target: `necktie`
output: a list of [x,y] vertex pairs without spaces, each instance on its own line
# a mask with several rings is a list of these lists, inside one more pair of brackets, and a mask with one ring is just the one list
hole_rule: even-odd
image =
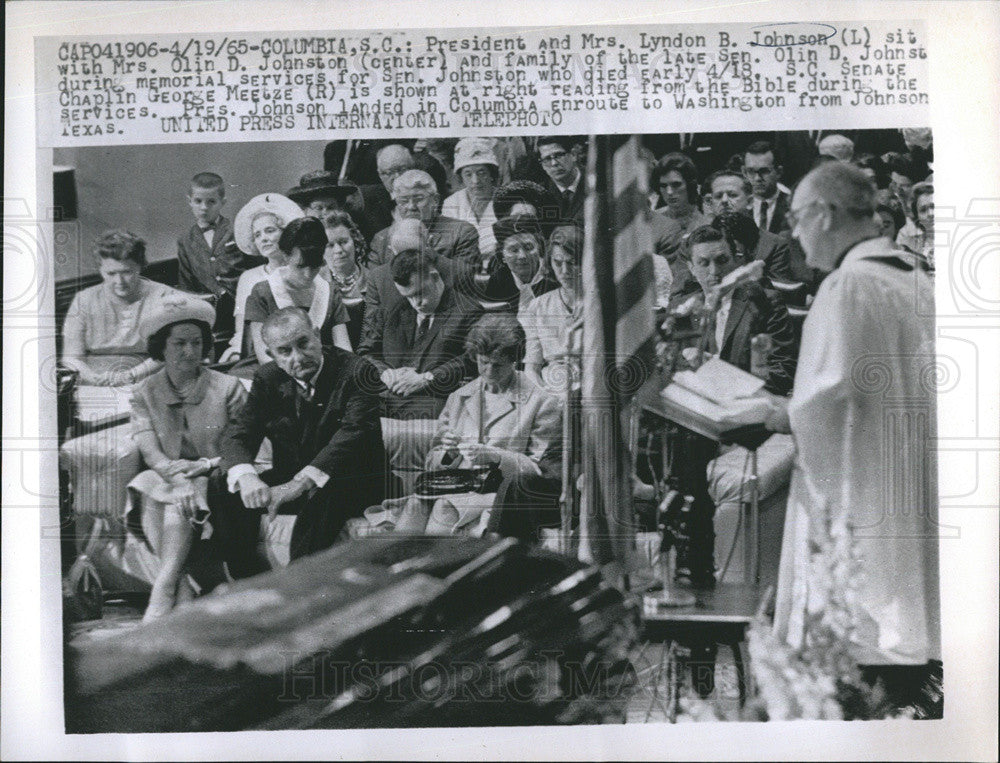
[[572,203],[574,195],[574,191],[567,189],[562,194],[563,202],[565,209],[568,209]]
[[765,231],[767,230],[767,223],[768,201],[761,201],[759,213],[758,226],[760,230]]
[[311,404],[313,399],[314,392],[314,388],[312,384],[308,382],[305,382],[298,387],[299,391],[299,395],[302,401],[307,404]]
[[718,317],[718,310],[711,313],[708,319],[707,334],[706,353],[712,355],[716,355],[720,352],[717,339]]
[[415,344],[419,344],[423,340],[427,333],[430,321],[430,316],[420,315],[417,323],[415,337]]

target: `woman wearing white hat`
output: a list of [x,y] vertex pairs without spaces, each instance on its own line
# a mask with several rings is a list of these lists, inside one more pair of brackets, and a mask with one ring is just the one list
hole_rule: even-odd
[[238,247],[245,253],[266,258],[266,263],[246,271],[241,275],[237,285],[235,303],[235,333],[228,347],[221,357],[220,362],[234,361],[243,355],[246,303],[255,284],[267,279],[270,274],[286,263],[286,258],[279,248],[278,243],[281,233],[287,224],[293,220],[302,217],[303,213],[299,205],[283,195],[275,193],[267,193],[256,196],[240,209],[234,220],[234,237]]
[[491,201],[499,179],[499,165],[496,157],[494,140],[486,138],[463,138],[455,145],[454,168],[464,187],[444,200],[441,215],[468,222],[476,228],[479,234],[479,250],[485,262],[495,252],[496,242],[492,226],[497,220]]
[[129,483],[128,526],[141,528],[142,535],[161,561],[144,618],[151,621],[168,613],[177,601],[191,598],[193,593],[184,570],[197,527],[202,530],[209,515],[207,498],[208,476],[219,463],[218,443],[224,427],[243,407],[247,394],[238,379],[204,367],[204,361],[212,349],[212,332],[216,312],[207,302],[187,294],[162,298],[144,318],[139,328],[151,357],[164,363],[163,368],[140,383],[133,391],[131,422],[133,437],[148,468]]

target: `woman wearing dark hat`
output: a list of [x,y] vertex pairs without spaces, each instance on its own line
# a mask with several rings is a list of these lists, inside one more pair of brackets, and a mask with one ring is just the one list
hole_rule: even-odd
[[339,180],[336,172],[320,170],[307,173],[300,178],[299,184],[288,191],[287,196],[301,207],[305,215],[312,216],[324,221],[327,215],[336,211],[347,211],[359,227],[365,228],[364,200],[359,188],[351,183]]
[[543,235],[547,238],[557,224],[561,222],[558,199],[540,184],[526,180],[514,180],[500,187],[495,191],[493,199],[493,209],[498,220],[517,215],[528,215],[538,218]]
[[485,289],[485,298],[491,302],[506,302],[512,311],[520,312],[536,297],[558,287],[558,282],[549,274],[544,266],[545,258],[545,242],[537,219],[531,216],[517,215],[496,222],[493,227],[497,245],[497,253],[489,263],[490,277]]
[[352,350],[347,328],[349,317],[338,290],[320,275],[328,242],[323,223],[315,217],[308,216],[294,220],[283,230],[279,239],[279,248],[287,257],[286,263],[252,288],[246,307],[246,316],[256,356],[260,363],[268,362],[269,357],[261,333],[262,324],[271,313],[286,307],[299,307],[307,312],[314,327],[319,330],[324,346],[337,346],[348,351]]
[[126,519],[129,526],[139,529],[161,563],[155,578],[144,620],[152,620],[167,614],[179,600],[189,599],[194,595],[184,570],[197,528],[202,531],[208,515],[207,492],[208,476],[219,463],[218,443],[223,429],[242,408],[247,395],[239,379],[205,368],[204,361],[213,347],[211,329],[216,315],[210,304],[193,296],[180,295],[161,298],[143,320],[140,328],[151,358],[164,362],[163,368],[139,384],[132,393],[131,433],[148,468],[131,481]]
[[265,193],[252,198],[237,214],[233,223],[235,241],[240,250],[247,254],[265,258],[267,262],[242,273],[237,284],[235,303],[235,333],[227,349],[221,357],[220,362],[237,359],[243,355],[246,304],[253,287],[285,264],[285,256],[278,246],[281,233],[289,222],[303,216],[300,207],[287,197],[274,193]]

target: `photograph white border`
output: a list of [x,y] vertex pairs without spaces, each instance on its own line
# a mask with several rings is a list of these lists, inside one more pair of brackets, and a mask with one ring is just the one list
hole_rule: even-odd
[[[960,540],[942,544],[941,566],[945,683],[945,720],[921,722],[705,724],[508,729],[449,729],[209,734],[65,736],[62,731],[62,646],[60,629],[42,626],[41,612],[57,618],[61,606],[57,551],[40,543],[39,495],[53,494],[55,450],[32,444],[32,426],[40,421],[38,356],[25,350],[39,332],[38,301],[18,294],[29,281],[27,259],[5,256],[3,521],[2,753],[3,759],[299,759],[303,758],[564,759],[752,759],[756,758],[995,759],[997,716],[997,447],[999,314],[943,314],[951,299],[948,278],[939,276],[937,291],[940,328],[953,328],[978,345],[981,395],[964,407],[938,411],[943,431],[965,421],[966,447],[979,471],[979,489],[960,510],[940,509],[940,523],[962,528]],[[1000,12],[993,2],[868,2],[864,3],[706,2],[495,2],[299,2],[142,2],[9,3],[6,7],[6,54],[5,201],[28,200],[27,214],[38,220],[37,187],[52,170],[36,160],[35,141],[33,37],[53,35],[318,29],[421,28],[438,19],[452,27],[672,24],[799,20],[926,19],[929,39],[931,120],[935,141],[935,191],[939,206],[952,206],[960,217],[976,199],[993,213],[1000,211],[1000,137],[997,74],[1000,70]],[[996,251],[979,270],[987,285],[1000,283]],[[951,467],[939,475],[942,495],[963,478]],[[5,239],[12,209],[5,203]],[[19,310],[9,316],[5,307],[16,300]]]

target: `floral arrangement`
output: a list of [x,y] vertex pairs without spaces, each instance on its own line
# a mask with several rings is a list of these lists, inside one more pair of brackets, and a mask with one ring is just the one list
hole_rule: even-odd
[[[748,629],[747,646],[750,658],[750,696],[742,710],[723,713],[716,704],[696,697],[682,697],[678,720],[697,721],[735,720],[789,720],[793,719],[838,720],[933,717],[925,708],[898,708],[889,700],[880,684],[871,685],[861,680],[861,672],[850,651],[851,637],[856,627],[854,602],[859,565],[850,527],[843,519],[826,520],[826,531],[818,534],[824,541],[813,548],[809,582],[810,593],[803,646],[797,650],[775,637],[769,619],[761,613]],[[930,705],[941,704],[940,682],[935,682],[925,692]]]

